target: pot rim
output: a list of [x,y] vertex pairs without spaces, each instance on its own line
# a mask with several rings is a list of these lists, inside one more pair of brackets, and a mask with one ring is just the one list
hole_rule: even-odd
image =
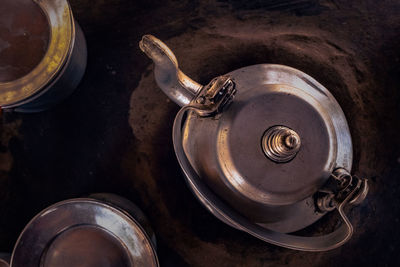
[[50,30],[50,36],[47,51],[38,65],[27,74],[15,80],[7,82],[0,82],[0,106],[5,106],[10,107],[23,104],[29,102],[43,93],[50,83],[55,81],[71,56],[75,40],[75,24],[71,8],[67,0],[32,0],[41,8],[45,15],[49,24]]
[[[73,205],[80,204],[78,205],[87,204],[103,208],[110,211],[110,213],[120,218],[125,223],[127,228],[131,227],[133,232],[138,233],[143,236],[144,240],[146,240],[146,244],[141,242],[141,244],[148,247],[149,251],[148,252],[152,255],[154,266],[159,266],[159,263],[155,247],[146,231],[135,218],[120,208],[100,200],[88,197],[90,198],[74,198],[61,201],[54,204],[44,209],[29,221],[20,234],[14,246],[11,257],[10,266],[14,266],[15,262],[16,252],[18,252],[19,245],[23,244],[23,239],[29,229],[33,227],[33,223],[50,213],[54,212],[58,208],[69,205]],[[120,239],[121,236],[116,235],[119,241],[126,250],[129,256],[137,255],[135,245],[131,246],[127,243]],[[41,257],[43,252],[48,248],[49,243],[54,241],[54,237],[72,228],[77,225],[72,225],[69,228],[63,229],[50,238],[43,248],[39,257]],[[48,228],[44,231],[48,232],[52,229]],[[113,234],[111,230],[104,227],[108,231]],[[38,249],[38,244],[35,244],[35,249]],[[43,238],[41,240],[43,243]]]

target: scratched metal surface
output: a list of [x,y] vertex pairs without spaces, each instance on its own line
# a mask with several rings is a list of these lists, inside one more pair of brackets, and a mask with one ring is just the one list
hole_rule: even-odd
[[[95,192],[110,192],[119,194],[135,202],[148,216],[158,238],[158,253],[163,266],[399,266],[400,208],[398,197],[400,193],[399,89],[399,45],[400,7],[398,1],[377,2],[373,1],[238,1],[232,0],[218,1],[104,0],[100,1],[70,0],[73,11],[86,36],[88,48],[88,66],[82,82],[74,95],[54,109],[40,114],[21,114],[3,113],[0,127],[0,251],[10,251],[24,225],[38,212],[54,202]],[[150,60],[140,52],[137,44],[142,34],[151,33],[167,43],[175,53],[184,72],[203,84],[216,76],[244,66],[260,63],[279,63],[297,68],[311,75],[332,92],[342,107],[349,122],[354,144],[354,173],[370,177],[370,194],[362,206],[348,211],[355,228],[355,235],[346,245],[333,251],[318,253],[292,251],[261,242],[218,221],[197,202],[188,189],[175,159],[171,138],[172,122],[178,107],[168,100],[157,87],[153,78]],[[305,234],[328,231],[334,227],[337,218],[328,216],[316,225],[301,232]]]

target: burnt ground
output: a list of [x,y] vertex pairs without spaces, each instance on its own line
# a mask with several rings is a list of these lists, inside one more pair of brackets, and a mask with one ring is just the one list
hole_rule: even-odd
[[[3,113],[0,130],[0,251],[11,251],[20,231],[35,214],[54,202],[95,192],[110,192],[119,194],[135,202],[148,216],[157,236],[159,257],[162,266],[396,266],[400,263],[400,141],[399,136],[400,94],[399,51],[400,3],[396,1],[295,1],[291,0],[279,1],[219,1],[103,0],[99,1],[70,0],[74,13],[86,36],[88,47],[88,64],[85,76],[77,90],[72,96],[52,110],[36,114]],[[370,178],[370,193],[362,205],[348,212],[355,229],[354,237],[342,247],[329,252],[313,253],[293,251],[261,242],[220,222],[205,210],[192,195],[185,183],[173,151],[171,136],[172,123],[178,107],[164,96],[155,84],[150,60],[139,51],[138,44],[142,34],[151,33],[167,43],[176,54],[181,68],[187,75],[204,84],[214,77],[244,66],[261,63],[277,63],[295,67],[311,75],[331,91],[341,105],[348,120],[353,139],[354,151],[353,173]],[[334,216],[326,216],[320,222],[302,232],[307,234],[327,231],[332,228],[336,221]]]

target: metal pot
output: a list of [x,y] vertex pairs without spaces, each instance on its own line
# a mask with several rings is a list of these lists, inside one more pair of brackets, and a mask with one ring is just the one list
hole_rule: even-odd
[[[49,28],[48,41],[47,49],[39,63],[29,72],[21,77],[10,81],[0,82],[0,105],[2,109],[11,109],[20,112],[36,112],[48,109],[64,99],[72,93],[79,83],[84,73],[86,67],[87,53],[85,39],[81,29],[73,17],[70,5],[67,0],[20,0],[10,5],[11,9],[7,11],[9,18],[2,18],[9,20],[8,31],[19,35],[18,31],[23,31],[22,35],[32,39],[40,37],[34,35],[37,32],[26,32],[23,26],[19,29],[13,29],[14,21],[20,18],[18,13],[25,8],[24,5],[33,5],[29,1],[33,1],[43,12],[47,20]],[[0,36],[0,41],[6,44],[4,47],[9,47],[9,39],[2,40],[2,36]],[[16,66],[6,66],[5,68],[11,69]],[[23,50],[24,46],[17,49]],[[41,29],[42,33],[46,29]],[[0,45],[0,53],[2,49]]]
[[11,266],[9,264],[10,258],[10,254],[6,253],[0,253],[0,267],[7,267]]
[[95,194],[85,198],[70,199],[55,204],[42,211],[29,222],[20,235],[15,245],[11,258],[10,266],[16,267],[61,266],[83,266],[87,267],[116,266],[159,266],[156,250],[155,236],[142,212],[131,202],[121,197],[111,194]]
[[[178,67],[177,61],[171,50],[154,36],[144,35],[139,47],[155,62],[154,72],[157,83],[170,98],[182,107],[176,116],[173,128],[173,138],[175,153],[189,185],[196,196],[214,215],[226,223],[270,243],[297,250],[318,251],[333,249],[343,244],[351,237],[353,229],[343,210],[345,205],[361,203],[368,191],[367,180],[350,175],[352,164],[352,142],[346,119],[339,105],[329,91],[310,76],[296,69],[282,65],[262,64],[245,67],[213,79],[207,86],[202,86],[185,75]],[[287,234],[309,226],[329,212],[336,209],[344,222],[337,230],[324,236],[308,237]]]

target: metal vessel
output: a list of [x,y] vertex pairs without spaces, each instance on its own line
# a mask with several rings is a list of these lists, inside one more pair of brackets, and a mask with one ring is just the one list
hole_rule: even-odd
[[10,266],[18,267],[57,266],[84,266],[88,267],[115,266],[159,266],[156,250],[155,236],[142,212],[131,202],[121,197],[111,194],[95,194],[85,198],[70,199],[55,204],[45,209],[32,219],[21,233],[15,245],[11,258]]
[[[10,81],[0,81],[0,108],[8,110],[14,110],[20,112],[36,112],[45,110],[50,108],[64,99],[74,91],[83,76],[86,67],[87,57],[86,42],[81,29],[78,24],[74,19],[71,8],[67,0],[18,0],[15,4],[15,10],[9,10],[8,27],[10,32],[17,31],[11,28],[15,20],[19,19],[17,11],[24,6],[17,6],[25,1],[33,1],[43,12],[47,20],[49,28],[49,37],[47,49],[39,63],[29,72],[22,76]],[[5,48],[11,45],[8,39],[3,40],[0,35],[0,43],[4,43]],[[23,32],[22,35],[34,39],[36,33]],[[23,27],[19,30],[24,31]],[[18,49],[24,49],[23,46]]]
[[10,258],[10,254],[6,253],[0,253],[0,267],[7,267],[11,266],[9,264]]
[[[296,69],[282,65],[262,64],[245,67],[216,78],[204,86],[190,79],[180,70],[174,54],[163,42],[151,35],[144,35],[139,46],[154,62],[155,79],[160,88],[175,102],[182,107],[176,116],[172,136],[176,155],[191,190],[206,208],[225,223],[270,243],[293,249],[309,251],[320,251],[332,249],[342,245],[352,236],[353,229],[343,210],[346,205],[359,203],[365,198],[368,191],[367,180],[350,174],[353,160],[352,143],[346,119],[339,105],[330,92],[310,76]],[[309,226],[335,208],[341,216],[342,225],[333,232],[322,236],[306,237],[288,234]]]

